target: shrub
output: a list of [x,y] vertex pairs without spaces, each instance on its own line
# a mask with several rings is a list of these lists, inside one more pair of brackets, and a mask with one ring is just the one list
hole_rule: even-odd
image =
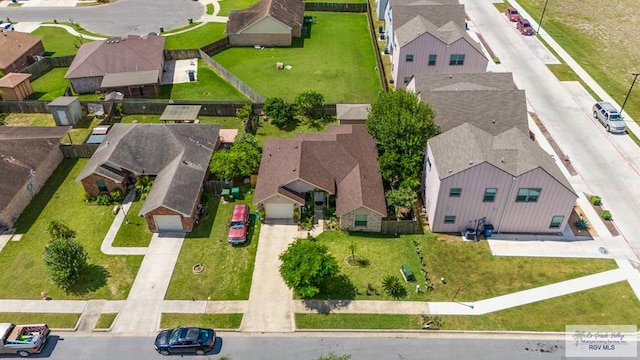
[[585,231],[589,229],[589,225],[587,219],[586,219],[582,217],[574,223],[575,226],[580,230],[581,230]]
[[612,215],[610,211],[608,210],[603,210],[601,213],[601,217],[605,220],[610,220],[612,219]]
[[109,194],[111,198],[112,202],[116,202],[119,203],[123,201],[125,197],[125,196],[122,190],[118,188],[116,188]]
[[78,280],[87,267],[87,263],[88,255],[81,244],[72,238],[67,239],[63,238],[55,238],[45,246],[44,255],[44,261],[49,271],[52,281],[61,288],[67,292]]
[[[7,121],[7,118],[8,114],[4,113],[0,113],[0,125],[5,125]],[[4,76],[4,75],[0,70],[0,78]]]
[[101,194],[101,195],[96,196],[96,203],[99,205],[110,205],[112,204],[112,200],[110,195],[105,194]]
[[601,206],[602,202],[600,197],[596,195],[591,195],[589,198],[590,203],[595,206]]
[[398,299],[406,297],[407,293],[405,288],[401,284],[399,279],[397,276],[389,275],[384,278],[382,284],[383,288],[387,294],[391,296],[395,299]]

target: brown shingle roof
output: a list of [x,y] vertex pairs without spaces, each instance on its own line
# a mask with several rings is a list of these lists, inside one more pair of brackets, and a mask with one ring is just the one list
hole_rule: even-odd
[[0,57],[0,69],[4,69],[21,57],[21,56],[35,45],[41,41],[41,37],[22,32],[14,31],[10,31],[6,32],[0,33]]
[[151,70],[162,70],[164,55],[164,48],[165,38],[161,36],[145,36],[129,35],[128,37],[116,38],[91,42],[82,45],[75,57],[65,76],[67,79],[102,76],[108,73],[121,73]]
[[265,17],[269,16],[286,25],[292,28],[296,25],[302,25],[304,14],[304,3],[300,0],[261,0],[247,9],[231,12],[229,15],[225,33],[230,34],[239,33],[248,26]]
[[28,183],[31,170],[36,171],[52,151],[58,151],[61,138],[72,128],[70,126],[48,127],[4,126],[0,126],[0,171],[2,175],[0,183],[0,212],[4,209],[18,192]]
[[433,155],[433,159],[441,179],[449,177],[482,163],[488,163],[500,169],[513,176],[520,176],[537,168],[541,168],[574,194],[575,192],[568,180],[562,173],[550,154],[546,152],[524,133],[515,127],[498,134],[493,135],[469,123],[465,123],[433,138],[429,139],[428,145]]
[[24,81],[32,76],[31,74],[23,73],[10,73],[3,76],[5,77],[0,78],[0,87],[7,88],[13,88]]
[[354,210],[360,207],[365,207],[386,217],[386,207],[382,182],[377,161],[377,148],[374,140],[366,131],[364,125],[338,125],[330,127],[326,133],[300,133],[293,139],[267,139],[264,146],[260,168],[260,174],[253,203],[258,204],[278,193],[294,180],[302,180],[316,187],[336,195],[336,213],[340,215]]
[[513,127],[518,127],[524,134],[529,132],[525,94],[523,90],[518,90],[513,83],[511,73],[475,73],[473,74],[455,74],[451,75],[429,74],[416,75],[414,79],[416,91],[421,101],[430,104],[436,111],[435,123],[440,127],[441,132],[445,132],[462,124],[468,122],[494,135],[501,133]]

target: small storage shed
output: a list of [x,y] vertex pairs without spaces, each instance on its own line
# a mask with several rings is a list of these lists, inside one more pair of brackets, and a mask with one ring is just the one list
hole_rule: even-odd
[[48,106],[54,118],[56,125],[70,125],[74,126],[82,119],[83,115],[82,108],[78,97],[70,96],[62,96],[49,103]]
[[340,125],[351,124],[365,124],[368,115],[371,108],[371,104],[336,104],[336,116],[338,120]]
[[30,96],[33,92],[33,90],[29,80],[32,74],[20,73],[9,73],[0,79],[0,97],[4,100],[22,100]]

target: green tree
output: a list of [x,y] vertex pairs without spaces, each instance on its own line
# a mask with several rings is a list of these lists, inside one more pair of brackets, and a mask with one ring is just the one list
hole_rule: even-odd
[[254,134],[249,133],[245,132],[240,132],[235,138],[234,142],[234,146],[240,144],[249,144],[256,148],[257,149],[259,149],[259,145],[257,139]]
[[71,239],[75,237],[75,231],[70,228],[66,223],[60,220],[52,220],[48,225],[46,231],[50,235],[51,239]]
[[146,199],[147,195],[153,186],[154,178],[144,175],[142,175],[137,178],[135,185],[136,192],[139,194],[141,199]]
[[397,276],[389,275],[384,278],[382,284],[383,288],[387,294],[391,296],[395,299],[405,298],[407,295],[406,289],[402,285],[398,277]]
[[338,273],[338,265],[336,260],[328,251],[328,247],[315,241],[311,241],[304,239],[297,239],[279,257],[282,262],[280,269],[280,273],[286,284],[290,288],[299,296],[306,298],[312,297],[319,293],[319,287],[325,280],[334,276]]
[[293,113],[293,106],[285,101],[281,98],[277,97],[273,97],[265,100],[263,110],[270,118],[272,123],[279,128],[284,128],[289,126],[293,124],[294,120]]
[[[7,113],[0,113],[0,125],[5,125],[7,123],[7,119],[8,115]],[[2,95],[2,91],[0,91],[0,95]]]
[[388,206],[393,206],[397,219],[401,218],[400,213],[400,208],[407,208],[412,209],[417,200],[417,196],[416,192],[407,186],[402,186],[398,189],[394,189],[388,190],[385,194],[386,201]]
[[52,281],[66,292],[77,282],[87,267],[88,254],[80,243],[72,238],[54,238],[45,246],[44,253],[44,262],[48,269]]
[[246,142],[235,143],[229,150],[221,150],[214,153],[210,162],[210,170],[213,175],[220,180],[227,181],[232,180],[237,177],[244,177],[252,175],[260,164],[261,154],[258,148],[250,143]]
[[299,115],[307,116],[313,119],[318,119],[323,115],[323,111],[320,110],[324,104],[325,99],[321,93],[314,91],[306,91],[299,94],[295,97],[295,105],[296,113]]
[[403,184],[412,188],[419,184],[418,172],[426,146],[427,140],[438,133],[438,128],[433,122],[435,113],[431,106],[420,101],[415,93],[404,90],[397,90],[380,94],[377,101],[372,106],[366,122],[367,131],[376,141],[381,155],[378,160],[383,178],[390,183],[392,188],[397,188]]

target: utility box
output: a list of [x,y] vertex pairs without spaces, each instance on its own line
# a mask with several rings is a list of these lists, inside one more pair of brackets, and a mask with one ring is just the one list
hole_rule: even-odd
[[72,96],[62,96],[49,103],[48,105],[57,126],[65,126],[69,125],[74,126],[79,123],[83,116],[82,108],[78,97]]
[[492,235],[494,230],[494,226],[491,224],[485,224],[484,227],[484,235],[486,238],[490,238]]

